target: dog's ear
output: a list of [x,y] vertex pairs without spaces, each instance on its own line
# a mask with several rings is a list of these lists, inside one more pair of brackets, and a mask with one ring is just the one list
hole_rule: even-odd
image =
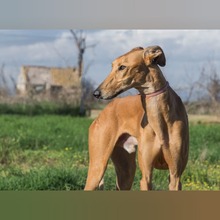
[[153,64],[157,64],[163,67],[164,66],[166,65],[166,60],[163,50],[158,46],[151,46],[146,48],[145,47],[143,57],[145,62],[147,66]]

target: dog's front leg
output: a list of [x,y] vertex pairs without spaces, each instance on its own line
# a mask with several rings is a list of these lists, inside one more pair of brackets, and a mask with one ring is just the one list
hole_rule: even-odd
[[154,159],[153,159],[151,150],[153,143],[149,141],[146,141],[142,140],[138,146],[138,161],[140,169],[142,174],[142,178],[140,182],[140,189],[143,190],[152,190],[152,179],[153,163]]

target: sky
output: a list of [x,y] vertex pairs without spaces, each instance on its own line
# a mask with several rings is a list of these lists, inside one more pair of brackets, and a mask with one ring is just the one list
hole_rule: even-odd
[[[99,30],[83,30],[86,37],[86,43],[88,47],[85,53],[85,57],[84,68],[86,72],[84,76],[93,83],[95,87],[104,80],[111,70],[111,64],[114,59],[135,47],[139,46],[146,47],[154,45],[159,45],[164,51],[167,62],[165,67],[161,68],[166,78],[169,82],[171,86],[178,89],[186,87],[198,79],[201,69],[205,66],[210,65],[210,62],[215,65],[217,70],[220,70],[220,30],[153,30],[123,29],[101,29]],[[12,77],[16,79],[20,71],[21,65],[30,65],[53,66],[60,67],[73,66],[77,66],[77,50],[69,30],[46,30],[0,30],[0,67],[3,68],[6,78]]]

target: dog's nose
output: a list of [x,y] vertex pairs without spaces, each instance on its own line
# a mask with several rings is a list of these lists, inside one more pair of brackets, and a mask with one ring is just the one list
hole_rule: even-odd
[[101,91],[97,89],[93,92],[93,94],[96,98],[100,98],[101,96]]

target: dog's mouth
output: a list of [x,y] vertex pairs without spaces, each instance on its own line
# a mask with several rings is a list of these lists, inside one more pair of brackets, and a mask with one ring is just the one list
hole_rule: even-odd
[[105,100],[109,100],[114,98],[124,92],[123,88],[122,90],[121,90],[114,94],[114,95],[103,98]]
[[100,96],[99,99],[108,100],[110,100],[116,97],[125,91],[126,90],[121,89],[123,90],[121,90],[114,94],[110,96],[104,97],[106,96]]

